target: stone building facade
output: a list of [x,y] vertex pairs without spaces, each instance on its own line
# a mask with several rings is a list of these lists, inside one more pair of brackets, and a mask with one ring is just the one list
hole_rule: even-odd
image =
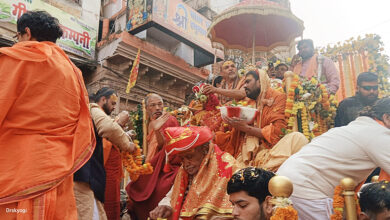
[[[184,104],[187,96],[191,94],[193,85],[198,82],[206,79],[211,69],[203,67],[213,62],[210,41],[204,44],[210,44],[210,50],[205,49],[190,39],[185,39],[185,33],[177,32],[170,26],[162,27],[151,22],[151,12],[159,5],[163,7],[176,1],[154,0],[105,0],[102,6],[101,29],[101,37],[97,49],[97,58],[98,66],[94,73],[85,75],[85,81],[89,92],[95,92],[100,88],[106,86],[114,88],[118,92],[119,100],[114,115],[123,110],[135,110],[148,93],[156,93],[162,96],[167,107],[176,108]],[[137,53],[140,48],[140,60],[139,73],[136,85],[131,89],[129,94],[125,93],[131,68]],[[195,14],[196,11],[185,5],[187,11],[199,19],[208,19]],[[171,13],[168,8],[164,13]]]
[[100,0],[0,0],[0,47],[11,46],[15,43],[13,37],[16,33],[16,21],[22,14],[30,10],[43,10],[58,18],[65,33],[63,37],[56,42],[65,50],[65,51],[71,59],[86,75],[96,70],[95,50],[99,26],[100,5]]

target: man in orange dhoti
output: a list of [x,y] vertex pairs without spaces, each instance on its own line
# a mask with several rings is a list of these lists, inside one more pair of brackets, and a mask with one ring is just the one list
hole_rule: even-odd
[[254,68],[246,73],[244,86],[248,99],[248,104],[257,108],[259,112],[253,125],[248,125],[245,120],[237,118],[223,118],[234,129],[229,133],[216,132],[216,143],[225,151],[231,154],[246,165],[254,166],[274,171],[290,156],[298,151],[304,145],[309,142],[301,133],[295,132],[287,135],[281,139],[283,133],[282,129],[286,127],[286,123],[284,113],[286,101],[286,95],[270,88],[270,81],[266,72]]
[[166,172],[163,171],[164,165],[166,161],[165,152],[161,149],[165,142],[161,132],[164,128],[180,126],[175,117],[172,116],[168,113],[163,113],[163,100],[158,94],[149,94],[145,99],[145,103],[149,122],[149,133],[147,137],[147,160],[154,168],[152,175],[146,175],[140,176],[138,180],[129,184],[126,188],[130,201],[128,208],[132,218],[136,220],[145,220],[149,216],[149,212],[155,208],[161,200],[168,192],[172,186],[180,165],[178,158],[174,158],[170,161],[172,165],[170,170]]
[[232,156],[222,151],[215,145],[209,142],[212,138],[212,133],[208,127],[197,127],[173,127],[165,129],[164,134],[168,143],[165,147],[165,153],[169,159],[172,155],[177,155],[181,158],[182,164],[171,191],[167,195],[159,204],[160,205],[149,214],[152,219],[163,218],[169,218],[174,220],[183,219],[233,219],[232,212],[232,206],[226,191],[227,183],[233,172],[239,168],[238,164]]
[[222,65],[221,70],[221,74],[223,78],[220,89],[219,87],[213,87],[213,85],[205,85],[204,92],[205,94],[214,93],[218,95],[218,98],[221,104],[223,105],[228,102],[233,100],[233,99],[238,101],[246,97],[245,92],[243,88],[243,80],[238,75],[236,66],[233,61],[227,60]]
[[63,34],[57,19],[42,11],[24,13],[17,21],[17,37],[19,42],[12,47],[0,49],[0,147],[1,151],[0,158],[0,219],[77,219],[77,213],[75,199],[73,191],[73,173],[81,167],[91,157],[95,144],[95,140],[92,123],[88,107],[88,95],[85,88],[81,72],[70,60],[63,50],[54,43]]

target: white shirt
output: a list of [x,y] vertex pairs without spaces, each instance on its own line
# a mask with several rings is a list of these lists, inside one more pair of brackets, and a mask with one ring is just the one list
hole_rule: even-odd
[[390,130],[369,117],[359,117],[346,126],[334,128],[316,138],[310,143],[305,146],[298,152],[285,161],[279,169],[277,174],[290,178],[294,186],[293,196],[305,199],[315,199],[332,198],[335,186],[339,185],[342,178],[349,177],[355,180],[357,184],[365,180],[376,167],[381,167],[385,172],[390,173]]

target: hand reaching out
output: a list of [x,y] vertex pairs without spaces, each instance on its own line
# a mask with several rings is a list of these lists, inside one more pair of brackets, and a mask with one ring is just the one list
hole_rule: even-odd
[[206,94],[214,93],[216,92],[216,88],[211,85],[207,84],[206,83],[203,87],[203,93]]
[[245,122],[247,121],[236,117],[229,118],[231,117],[222,116],[223,120],[229,125],[234,128],[239,129],[237,130],[242,130],[246,127],[248,126],[247,122]]

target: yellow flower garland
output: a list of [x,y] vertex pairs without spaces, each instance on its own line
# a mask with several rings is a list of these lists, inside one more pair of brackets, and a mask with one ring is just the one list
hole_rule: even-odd
[[288,125],[287,128],[287,133],[291,133],[295,122],[297,113],[299,108],[299,105],[294,103],[295,101],[295,91],[298,86],[299,82],[299,77],[298,75],[294,75],[294,77],[290,87],[287,92],[288,92],[287,97],[285,112],[285,116],[287,120]]
[[301,120],[300,126],[300,130],[309,140],[325,132],[333,126],[333,119],[335,115],[337,107],[337,100],[335,100],[334,95],[329,96],[329,94],[325,85],[320,84],[318,80],[314,77],[309,80],[302,79],[297,75],[295,74],[290,87],[287,92],[287,97],[285,114],[287,123],[287,133],[292,132],[297,116],[299,115]]
[[136,181],[139,177],[141,175],[145,175],[153,173],[153,167],[149,164],[151,163],[142,164],[141,148],[140,148],[138,140],[135,140],[134,143],[136,145],[136,149],[134,153],[132,155],[128,152],[122,152],[122,157],[123,165],[129,174],[130,176],[131,181]]

